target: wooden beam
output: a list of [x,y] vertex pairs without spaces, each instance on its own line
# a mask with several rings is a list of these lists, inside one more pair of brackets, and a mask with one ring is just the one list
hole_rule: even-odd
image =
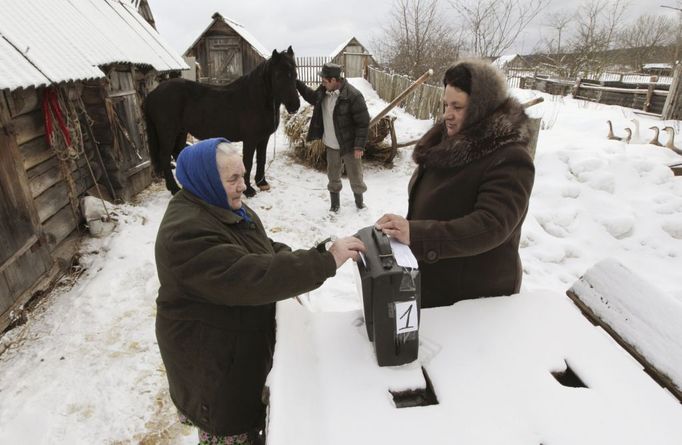
[[643,370],[653,378],[659,385],[668,390],[682,403],[682,388],[678,387],[667,375],[659,371],[631,344],[622,337],[608,323],[603,320],[588,306],[587,306],[573,290],[569,289],[566,293],[583,314],[593,325],[601,327],[605,331],[624,349],[643,366]]
[[16,259],[20,257],[30,249],[34,244],[38,242],[38,238],[36,235],[32,235],[19,249],[4,262],[0,266],[0,274],[4,272],[8,267],[16,261]]

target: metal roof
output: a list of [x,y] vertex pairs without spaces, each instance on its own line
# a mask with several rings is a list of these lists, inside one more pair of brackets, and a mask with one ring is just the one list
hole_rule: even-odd
[[[67,81],[105,77],[99,66],[115,63],[127,63],[151,66],[159,72],[188,69],[184,61],[137,12],[132,6],[117,0],[34,0],[28,1],[0,0],[0,36],[6,43],[0,53],[0,65],[23,58],[25,62],[22,66],[30,65],[33,69],[20,69],[8,77],[0,76],[0,89],[36,86]],[[14,48],[15,54],[10,55],[11,51],[5,47]],[[35,71],[42,73],[42,77],[36,76]]]

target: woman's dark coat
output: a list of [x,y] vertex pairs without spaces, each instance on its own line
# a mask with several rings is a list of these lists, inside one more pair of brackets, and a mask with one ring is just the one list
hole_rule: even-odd
[[275,340],[275,302],[303,293],[318,287],[336,272],[335,261],[330,253],[316,249],[292,251],[284,244],[274,242],[268,238],[258,217],[249,209],[245,207],[253,222],[248,222],[231,211],[210,205],[186,191],[180,191],[171,201],[159,229],[155,249],[157,268],[161,286],[157,302],[156,335],[169,382],[171,397],[178,409],[202,430],[219,435],[239,434],[261,427],[265,415],[261,395],[266,377],[271,367]]
[[[341,156],[352,152],[356,148],[364,150],[368,139],[369,113],[362,93],[349,84],[347,80],[343,80],[343,84],[339,91],[339,95],[333,113],[333,119],[335,130],[335,134],[339,143]],[[301,81],[297,81],[297,88],[302,97],[314,107],[307,138],[310,141],[323,138],[324,128],[322,112],[322,102],[327,91],[322,84],[315,90],[308,87]]]
[[409,209],[410,247],[418,260],[422,276],[422,307],[449,305],[463,299],[489,296],[510,295],[519,291],[522,277],[522,268],[518,250],[522,224],[526,215],[534,177],[534,165],[527,148],[529,138],[528,119],[521,105],[514,99],[506,97],[506,82],[489,65],[476,62],[465,62],[472,73],[472,89],[469,99],[470,103],[463,129],[456,135],[448,137],[443,123],[439,123],[426,133],[414,149],[413,158],[418,165],[409,184]]

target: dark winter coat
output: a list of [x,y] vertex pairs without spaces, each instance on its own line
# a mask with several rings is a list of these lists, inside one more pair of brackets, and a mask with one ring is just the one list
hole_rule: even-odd
[[522,277],[522,268],[518,250],[522,224],[526,215],[534,177],[534,165],[527,148],[529,138],[528,119],[521,105],[515,99],[506,98],[506,82],[480,64],[471,63],[472,89],[464,126],[457,135],[448,137],[443,123],[438,123],[423,136],[413,152],[413,157],[418,166],[410,181],[408,214],[411,249],[418,260],[422,276],[422,307],[444,306],[465,299],[489,296],[510,295],[519,291]]
[[158,276],[161,284],[157,301],[156,335],[168,378],[171,398],[180,411],[201,429],[214,434],[227,435],[243,433],[262,426],[264,411],[261,396],[266,376],[271,368],[275,341],[275,302],[312,290],[336,273],[335,261],[329,252],[316,249],[291,251],[286,245],[269,240],[256,213],[245,207],[253,222],[248,222],[231,211],[210,205],[184,190],[173,196],[159,229],[155,249]]
[[[352,152],[356,148],[364,150],[368,137],[369,115],[363,94],[344,79],[337,101],[333,111],[333,118],[335,134],[339,143],[341,156]],[[322,85],[315,90],[308,87],[301,81],[297,81],[297,89],[303,98],[314,107],[307,138],[310,141],[323,138],[324,129],[322,111],[322,102],[325,96],[326,90]]]

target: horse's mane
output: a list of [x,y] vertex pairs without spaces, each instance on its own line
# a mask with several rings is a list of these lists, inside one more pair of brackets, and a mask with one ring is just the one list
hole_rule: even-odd
[[[212,86],[212,88],[228,92],[238,90],[247,86],[252,86],[262,83],[261,89],[266,92],[267,95],[271,95],[270,86],[269,82],[264,81],[270,75],[270,71],[274,63],[271,57],[257,65],[253,70],[230,83],[226,85]],[[295,67],[295,60],[284,51],[283,50],[280,54],[280,63],[283,63],[291,67]]]

